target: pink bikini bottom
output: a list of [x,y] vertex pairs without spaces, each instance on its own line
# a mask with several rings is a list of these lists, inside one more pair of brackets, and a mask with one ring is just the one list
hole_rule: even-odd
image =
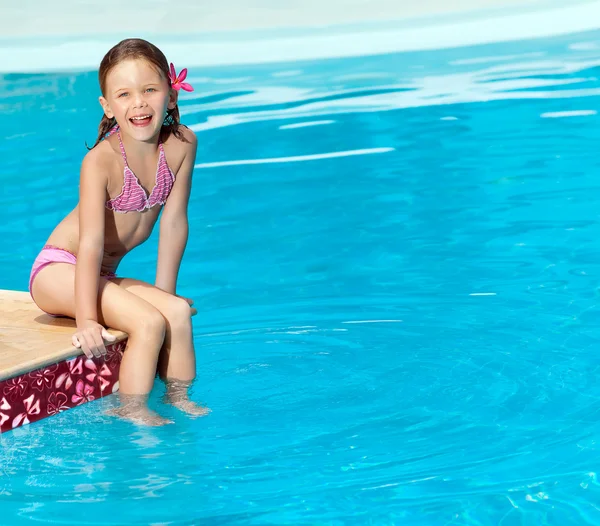
[[[51,245],[45,245],[35,260],[31,272],[29,282],[29,291],[34,303],[35,301],[32,292],[33,281],[37,275],[43,268],[52,263],[67,263],[75,265],[77,260],[76,256],[68,250]],[[117,277],[113,272],[101,272],[100,275],[110,279]],[[61,316],[56,314],[47,313],[51,316]]]

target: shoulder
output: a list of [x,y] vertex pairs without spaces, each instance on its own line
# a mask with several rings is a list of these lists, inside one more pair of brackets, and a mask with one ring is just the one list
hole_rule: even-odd
[[186,157],[193,152],[194,156],[196,152],[197,146],[197,138],[195,133],[191,129],[184,125],[180,124],[178,130],[182,137],[178,140]]
[[118,167],[117,157],[112,146],[107,139],[100,143],[86,154],[81,165],[81,177],[93,177],[102,180],[106,182],[112,170]]
[[197,143],[197,139],[196,135],[191,129],[186,126],[182,124],[180,124],[178,130],[182,135],[185,140],[191,144],[196,145]]
[[197,139],[195,134],[191,129],[184,125],[180,124],[176,133],[172,133],[164,143],[164,146],[178,152],[188,152],[191,150],[195,150],[197,146]]
[[184,165],[193,165],[196,156],[197,144],[197,138],[194,132],[184,125],[179,125],[178,132],[179,138],[173,134],[165,141],[164,145],[168,163],[172,166],[178,169],[173,172],[178,173]]

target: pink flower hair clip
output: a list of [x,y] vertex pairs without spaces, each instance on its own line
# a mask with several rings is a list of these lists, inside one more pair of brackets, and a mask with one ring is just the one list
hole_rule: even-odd
[[183,82],[187,75],[187,68],[183,68],[177,76],[173,63],[170,63],[170,72],[169,76],[171,83],[171,87],[176,90],[182,89],[189,92],[193,91],[194,89],[190,84]]

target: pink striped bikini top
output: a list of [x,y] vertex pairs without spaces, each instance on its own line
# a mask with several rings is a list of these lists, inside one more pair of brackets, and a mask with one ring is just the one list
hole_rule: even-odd
[[107,201],[105,205],[108,209],[118,212],[125,213],[133,211],[142,212],[158,204],[164,205],[172,189],[175,178],[167,163],[162,143],[159,140],[159,148],[160,152],[155,179],[155,185],[148,196],[138,179],[128,165],[125,151],[117,125],[110,132],[107,137],[116,132],[119,140],[119,143],[124,163],[124,178],[123,187],[121,193],[116,197]]

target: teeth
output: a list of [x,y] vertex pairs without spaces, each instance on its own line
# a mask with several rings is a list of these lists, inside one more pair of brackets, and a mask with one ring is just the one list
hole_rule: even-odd
[[132,116],[131,120],[143,120],[152,116],[148,115],[145,115],[147,116],[133,117]]

